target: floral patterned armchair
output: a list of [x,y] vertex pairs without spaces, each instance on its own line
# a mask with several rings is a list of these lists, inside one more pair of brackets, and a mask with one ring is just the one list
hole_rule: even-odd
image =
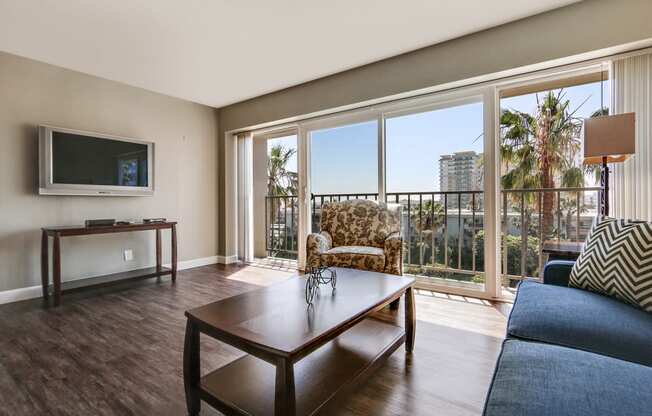
[[307,241],[307,267],[334,266],[351,268],[402,275],[402,251],[403,242],[400,232],[400,204],[385,204],[369,200],[354,199],[340,202],[325,203],[322,207],[321,228],[320,233],[309,234]]

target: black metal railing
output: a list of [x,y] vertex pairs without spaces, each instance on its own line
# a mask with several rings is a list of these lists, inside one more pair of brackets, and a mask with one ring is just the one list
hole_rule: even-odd
[[[542,271],[545,259],[542,249],[545,242],[550,240],[583,242],[589,232],[594,218],[600,213],[600,187],[585,187],[583,188],[547,188],[502,190],[501,197],[502,272],[505,280],[504,285],[512,287],[520,280],[529,277],[539,277]],[[510,252],[517,251],[520,262],[510,261]],[[513,247],[515,243],[519,243],[517,250]],[[515,228],[519,233],[509,232]]]
[[[443,192],[431,191],[429,192],[387,193],[387,202],[402,204],[402,228],[405,241],[404,254],[404,267],[407,273],[432,277],[441,277],[464,281],[472,281],[482,278],[483,262],[478,262],[477,249],[478,232],[482,227],[482,214],[483,191],[447,191]],[[424,251],[429,251],[427,256]]]
[[[411,274],[476,283],[484,283],[484,195],[482,191],[430,191],[426,192],[388,193],[385,200],[390,203],[402,204],[402,233],[405,241],[404,250],[404,270]],[[599,211],[599,188],[591,188],[512,189],[501,191],[501,262],[504,287],[514,287],[518,281],[528,277],[538,277],[543,266],[544,258],[542,251],[544,241],[554,239],[560,241],[584,241],[593,219]],[[298,222],[298,201],[296,196],[266,196],[266,246],[268,255],[273,257],[296,258],[298,246],[297,228]],[[311,194],[312,231],[317,233],[321,220],[321,209],[324,203],[352,199],[378,200],[378,193],[352,193],[348,194]]]
[[289,195],[291,196],[265,196],[265,245],[267,256],[271,257],[296,259],[298,251],[298,200],[297,196]]

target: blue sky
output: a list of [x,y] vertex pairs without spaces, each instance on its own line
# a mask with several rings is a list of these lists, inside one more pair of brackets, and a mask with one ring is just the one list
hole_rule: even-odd
[[[437,191],[439,174],[438,162],[441,155],[459,151],[472,150],[482,153],[483,145],[481,136],[483,121],[481,103],[472,103],[454,107],[388,119],[386,127],[387,192]],[[377,193],[377,126],[375,121],[312,132],[311,137],[312,192],[316,194],[329,193]],[[600,108],[600,82],[565,88],[566,97],[571,100],[571,108],[575,108],[588,98],[587,102],[575,114],[579,117],[587,117],[594,111]],[[536,93],[501,100],[501,107],[533,113],[536,107]],[[296,136],[269,140],[268,148],[275,144],[296,147]],[[296,170],[296,156],[288,165],[289,169]]]

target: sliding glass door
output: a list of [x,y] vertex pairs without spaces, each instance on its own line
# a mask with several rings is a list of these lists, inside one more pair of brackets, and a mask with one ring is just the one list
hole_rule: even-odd
[[405,272],[415,276],[425,284],[452,285],[475,291],[484,291],[484,180],[484,120],[482,96],[464,99],[415,109],[408,109],[385,115],[386,169],[387,201],[401,204],[403,213],[402,227],[405,246],[403,258]]
[[297,152],[298,142],[296,129],[254,136],[253,141],[253,224],[254,258],[258,260],[265,259],[274,259],[297,260],[299,243],[298,222],[299,213],[298,198],[298,167]]
[[[545,246],[561,242],[579,245],[585,240],[593,222],[600,211],[599,170],[582,164],[581,148],[582,144],[581,132],[583,119],[609,114],[609,74],[601,64],[595,67],[570,72],[561,76],[548,77],[504,86],[500,91],[500,108],[501,188],[502,255],[501,260],[503,297],[515,294],[518,283],[523,279],[541,277],[546,260]],[[542,160],[550,161],[543,165]]]
[[485,142],[494,143],[494,92],[492,88],[465,94],[451,94],[408,101],[367,111],[302,123],[299,153],[305,152],[306,170],[299,173],[299,178],[305,178],[307,214],[311,225],[305,231],[319,231],[322,203],[357,198],[400,204],[402,208],[401,224],[404,241],[404,273],[416,276],[420,284],[449,291],[492,296],[497,284],[485,281],[495,279],[495,271],[487,272],[487,257],[495,252],[496,239],[488,235],[486,224],[495,212],[493,208],[487,209],[487,189],[495,189],[495,169],[489,168],[496,162],[493,148],[487,153]]

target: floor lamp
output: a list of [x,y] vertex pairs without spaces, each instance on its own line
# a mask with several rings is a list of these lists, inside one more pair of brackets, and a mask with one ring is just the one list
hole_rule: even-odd
[[627,113],[625,114],[604,116],[585,119],[583,131],[584,165],[601,165],[601,193],[600,197],[601,207],[601,215],[609,216],[609,172],[608,163],[622,163],[631,155],[635,153],[635,113]]

